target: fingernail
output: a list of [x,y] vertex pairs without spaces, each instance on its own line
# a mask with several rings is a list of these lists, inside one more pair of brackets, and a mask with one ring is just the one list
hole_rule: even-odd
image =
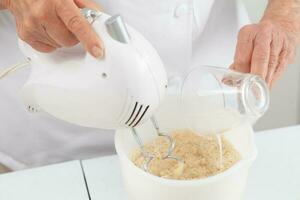
[[95,46],[92,48],[92,55],[97,58],[99,58],[103,56],[103,49],[99,48],[101,47]]

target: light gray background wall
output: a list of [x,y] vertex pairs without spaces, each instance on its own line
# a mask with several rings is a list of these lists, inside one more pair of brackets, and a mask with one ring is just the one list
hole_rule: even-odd
[[[298,51],[298,55],[294,64],[290,66],[287,71],[279,82],[275,86],[271,92],[271,103],[269,111],[266,114],[255,126],[256,130],[261,130],[274,128],[287,126],[296,124],[300,124],[300,54]],[[267,4],[267,0],[243,0],[249,13],[250,17],[253,22],[258,22],[262,15],[265,8]]]

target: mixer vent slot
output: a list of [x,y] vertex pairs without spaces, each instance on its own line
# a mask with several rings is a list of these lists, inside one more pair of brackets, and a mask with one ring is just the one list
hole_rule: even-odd
[[128,124],[131,119],[133,116],[137,107],[138,103],[139,102],[136,102],[133,110],[129,118],[125,123],[126,124]]
[[148,105],[142,114],[139,119],[134,125],[133,127],[134,127],[141,121],[143,117],[146,113],[149,108],[149,105]]
[[131,123],[130,122],[129,126],[132,126],[133,122],[134,123],[138,116],[141,111],[141,110],[143,106],[144,105],[140,105],[138,111],[135,116]]
[[[144,110],[143,109],[144,105],[139,105],[138,101],[137,103],[136,101],[132,112],[128,119],[125,123],[126,125],[135,127],[142,119],[143,117],[146,113],[149,108],[149,106],[148,104]],[[139,114],[142,113],[141,115]]]

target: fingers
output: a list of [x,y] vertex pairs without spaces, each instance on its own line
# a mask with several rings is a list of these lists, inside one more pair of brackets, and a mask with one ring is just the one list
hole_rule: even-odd
[[294,47],[290,47],[293,45],[291,44],[290,44],[287,57],[287,63],[289,64],[293,64],[291,63],[295,62],[296,52],[296,48]]
[[62,46],[59,44],[50,36],[49,35],[46,31],[45,27],[42,26],[41,25],[39,30],[31,30],[31,35],[32,33],[34,40],[32,41],[37,41],[41,42],[50,46],[52,46],[56,48],[60,48]]
[[253,74],[255,74],[261,76],[265,81],[265,79],[267,75],[269,62],[270,58],[271,44],[272,39],[271,35],[268,30],[266,30],[262,33],[257,35],[255,40],[254,43],[254,48],[252,57],[251,62],[251,71],[249,71]]
[[94,57],[101,57],[103,54],[103,43],[87,20],[82,15],[78,7],[87,7],[99,10],[102,8],[91,0],[52,0],[50,1],[34,1],[30,5],[25,3],[20,5],[12,11],[14,13],[16,21],[18,33],[21,39],[28,43],[37,50],[44,52],[50,52],[56,49],[56,48],[73,46],[79,42],[81,42],[87,51],[89,51]]
[[54,52],[52,51],[56,50],[56,48],[50,45],[43,43],[39,41],[27,41],[27,42],[30,46],[38,51],[45,53]]
[[18,32],[19,37],[30,45],[35,49],[42,52],[51,52],[58,48],[57,44],[52,44],[52,42],[48,40],[48,38],[47,37],[42,35],[38,30],[31,29],[27,29],[29,28],[22,26],[24,25],[17,24]]
[[285,41],[283,45],[283,47],[280,53],[278,60],[278,64],[270,82],[269,85],[270,88],[273,88],[275,82],[281,77],[283,73],[286,69],[288,65],[289,61],[290,54],[292,53],[289,49],[287,41]]
[[46,23],[43,27],[44,34],[53,39],[59,46],[64,47],[70,47],[75,45],[79,42],[78,40],[73,33],[70,32],[62,21],[55,15],[54,15],[51,20],[51,21],[46,22]]
[[[281,59],[279,62],[279,63],[275,72],[269,85],[270,88],[273,88],[276,81],[280,80],[279,79],[282,75],[285,70],[286,70],[288,63],[286,59]],[[282,57],[284,57],[283,55]]]
[[234,63],[232,64],[230,68],[241,72],[248,73],[250,72],[251,60],[251,58],[253,50],[253,40],[255,36],[251,30],[252,30],[252,27],[250,26],[244,26],[240,31],[238,37],[234,59]]
[[272,22],[268,21],[269,22],[262,22],[258,24],[247,25],[240,30],[235,54],[234,61],[230,68],[238,71],[246,73],[250,73],[258,75],[264,79],[267,83],[269,87],[272,87],[275,81],[279,79],[279,78],[285,70],[288,64],[292,62],[295,55],[295,42],[291,39],[289,34]]
[[73,1],[65,1],[62,3],[56,8],[57,14],[61,19],[66,26],[77,38],[83,45],[87,51],[95,57],[102,57],[104,53],[104,49],[103,44],[101,40],[88,22],[82,15],[80,11]]
[[268,71],[266,77],[266,81],[269,86],[270,86],[273,76],[278,65],[279,56],[283,48],[283,42],[284,44],[282,37],[281,37],[279,32],[275,32],[277,33],[273,33],[273,35],[271,45],[269,61],[268,67]]
[[100,5],[93,1],[89,0],[74,0],[75,4],[80,8],[90,8],[100,11],[102,11],[102,7]]

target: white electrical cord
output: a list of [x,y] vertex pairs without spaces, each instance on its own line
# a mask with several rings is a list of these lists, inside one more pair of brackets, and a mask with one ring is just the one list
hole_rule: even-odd
[[2,70],[0,70],[0,79],[1,79],[7,76],[7,75],[11,74],[20,69],[28,65],[29,65],[30,61],[29,59],[23,62],[18,63],[12,66],[6,68]]

